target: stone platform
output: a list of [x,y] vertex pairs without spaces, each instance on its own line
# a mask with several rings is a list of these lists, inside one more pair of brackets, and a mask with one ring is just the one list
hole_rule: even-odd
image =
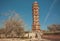
[[1,41],[48,41],[46,39],[42,40],[34,39],[26,39],[14,38],[3,38],[1,39],[0,40]]

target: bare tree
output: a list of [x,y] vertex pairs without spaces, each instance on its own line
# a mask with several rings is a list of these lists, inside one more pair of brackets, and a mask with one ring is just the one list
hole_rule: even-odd
[[[17,16],[19,15],[15,14],[12,18],[11,16],[10,19],[9,19],[5,22],[6,34],[5,32],[6,37],[8,35],[10,35],[11,37],[16,37],[23,34],[24,30],[24,23],[20,18],[19,20]],[[13,35],[14,36],[12,36],[12,35]]]
[[48,26],[48,29],[51,31],[60,31],[60,25],[53,24],[53,25]]

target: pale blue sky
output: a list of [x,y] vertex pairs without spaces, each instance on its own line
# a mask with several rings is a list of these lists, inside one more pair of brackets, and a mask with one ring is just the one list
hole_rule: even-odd
[[32,26],[32,5],[34,1],[37,1],[39,4],[39,8],[40,8],[39,12],[40,16],[39,18],[41,27],[39,28],[44,29],[46,30],[48,25],[53,24],[60,24],[60,0],[0,0],[0,27],[4,26],[3,25],[3,21],[7,19],[7,16],[3,16],[6,15],[4,14],[10,11],[14,11],[18,13],[27,25],[28,29],[30,30]]

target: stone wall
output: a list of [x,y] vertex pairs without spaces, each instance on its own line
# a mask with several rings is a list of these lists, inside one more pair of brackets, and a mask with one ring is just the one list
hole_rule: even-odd
[[46,39],[55,40],[59,40],[60,41],[60,35],[43,35],[42,38]]

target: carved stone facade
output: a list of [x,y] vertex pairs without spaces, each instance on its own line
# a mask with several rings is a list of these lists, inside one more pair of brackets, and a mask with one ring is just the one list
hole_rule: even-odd
[[37,2],[35,1],[33,4],[32,9],[33,21],[32,27],[32,31],[36,31],[40,32],[40,28],[39,19],[39,7]]

